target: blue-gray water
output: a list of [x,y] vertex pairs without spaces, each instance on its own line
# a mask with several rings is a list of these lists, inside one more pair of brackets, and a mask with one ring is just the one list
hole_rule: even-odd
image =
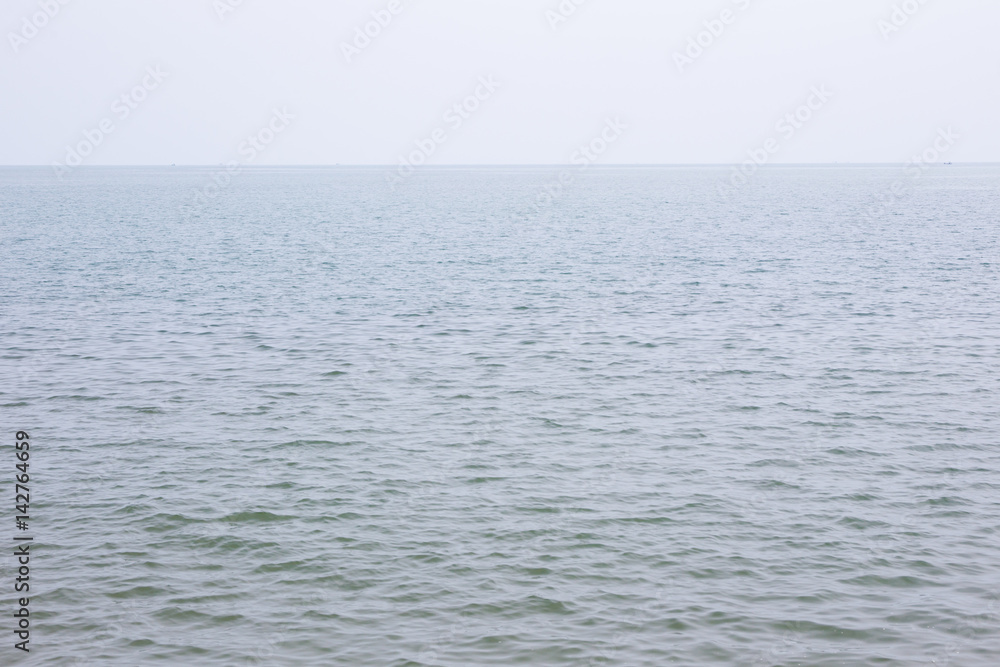
[[[215,169],[92,169],[58,182],[48,170],[0,169],[2,316],[0,411],[5,444],[22,428],[32,437],[32,654],[12,651],[13,559],[1,558],[0,663],[23,665],[912,665],[993,666],[1000,664],[1000,362],[1000,167],[936,167],[915,181],[898,168],[771,168],[734,193],[719,194],[729,169],[592,169],[578,174],[550,201],[539,192],[560,179],[549,169],[442,169],[418,173],[392,192],[381,169],[260,169],[239,174],[201,203],[192,203]],[[3,447],[0,485],[13,486],[13,446]],[[13,545],[15,509],[7,503],[3,541]],[[907,196],[874,206],[897,178]]]

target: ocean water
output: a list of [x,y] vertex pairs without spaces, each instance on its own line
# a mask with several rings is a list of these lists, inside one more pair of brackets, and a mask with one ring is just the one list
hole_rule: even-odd
[[[915,179],[897,167],[770,167],[732,191],[725,168],[616,168],[566,172],[546,168],[438,169],[420,172],[391,189],[381,169],[255,169],[213,187],[213,169],[82,169],[61,183],[48,169],[0,169],[0,335],[0,421],[7,444],[19,429],[31,435],[31,655],[13,650],[12,546],[0,555],[0,665],[849,665],[1000,665],[1000,223],[1000,167],[941,166]],[[13,446],[3,447],[0,484],[13,486]],[[15,512],[11,501],[0,540],[13,546]],[[906,196],[885,198],[898,179]]]

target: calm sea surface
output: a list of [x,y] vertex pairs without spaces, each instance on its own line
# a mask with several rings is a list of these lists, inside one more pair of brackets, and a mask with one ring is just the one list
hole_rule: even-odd
[[[941,166],[914,180],[899,168],[771,168],[737,191],[719,191],[731,172],[722,168],[592,169],[562,180],[555,169],[441,169],[417,173],[392,191],[381,169],[261,169],[213,182],[213,169],[82,169],[62,183],[47,169],[0,169],[0,403],[3,554],[0,558],[0,665],[511,665],[984,666],[1000,662],[1000,167]],[[13,650],[14,535],[31,534],[31,656]],[[21,428],[32,436],[30,532],[13,528],[14,433]],[[906,196],[887,195],[898,178]]]

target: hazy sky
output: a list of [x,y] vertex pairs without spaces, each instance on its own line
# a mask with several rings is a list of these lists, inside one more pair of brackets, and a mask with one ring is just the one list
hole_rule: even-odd
[[992,0],[418,0],[5,0],[0,21],[0,120],[5,131],[0,164],[50,164],[67,160],[67,146],[82,146],[84,164],[218,164],[234,159],[255,164],[390,164],[407,155],[430,164],[568,163],[585,144],[601,147],[600,163],[734,163],[770,145],[773,162],[901,162],[929,147],[951,127],[948,161],[1000,161],[1000,2]]

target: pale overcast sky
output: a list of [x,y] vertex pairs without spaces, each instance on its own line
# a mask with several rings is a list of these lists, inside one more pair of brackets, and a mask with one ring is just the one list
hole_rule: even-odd
[[[315,0],[5,0],[0,19],[0,118],[5,133],[0,164],[49,164],[66,159],[67,147],[95,139],[87,164],[216,164],[248,157],[250,134],[271,141],[254,153],[254,164],[390,164],[424,144],[431,164],[550,164],[571,162],[578,147],[602,136],[615,139],[601,157],[602,164],[739,162],[772,139],[779,148],[772,162],[902,162],[934,143],[940,129],[958,136],[947,157],[956,162],[1000,161],[1000,2],[993,0],[376,0],[334,2]],[[778,125],[787,114],[799,112],[801,120]]]

